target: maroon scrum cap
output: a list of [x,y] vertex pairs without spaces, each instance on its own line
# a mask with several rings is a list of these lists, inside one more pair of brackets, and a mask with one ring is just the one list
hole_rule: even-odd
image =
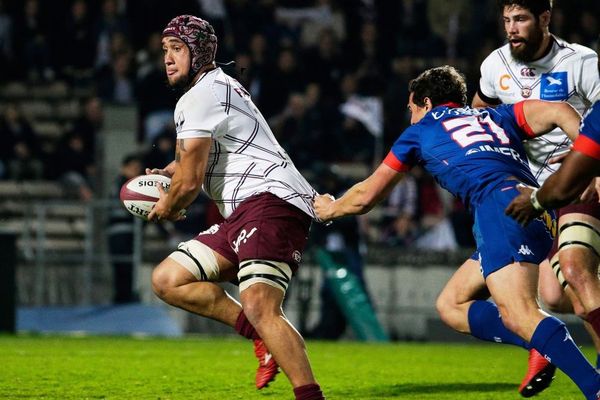
[[162,34],[163,37],[170,36],[175,37],[183,41],[188,46],[191,56],[190,77],[193,78],[203,65],[214,63],[217,47],[217,37],[213,28],[206,20],[190,15],[181,15],[172,19],[167,25]]

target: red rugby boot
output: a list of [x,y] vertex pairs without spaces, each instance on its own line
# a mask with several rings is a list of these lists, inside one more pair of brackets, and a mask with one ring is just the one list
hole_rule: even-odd
[[269,383],[274,380],[276,375],[279,371],[279,367],[272,355],[268,350],[263,340],[261,339],[254,339],[254,352],[259,361],[259,365],[256,374],[256,386],[258,390],[268,386]]
[[528,366],[527,372],[518,390],[522,397],[529,397],[533,396],[547,388],[551,383],[554,378],[556,367],[543,357],[539,352],[532,348],[529,353]]

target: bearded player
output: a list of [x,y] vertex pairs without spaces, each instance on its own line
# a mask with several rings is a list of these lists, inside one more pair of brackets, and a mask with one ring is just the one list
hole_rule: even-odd
[[[177,136],[175,160],[163,169],[153,169],[146,172],[166,174],[172,178],[169,193],[162,191],[159,199],[149,216],[150,220],[179,220],[181,211],[191,204],[202,189],[214,200],[225,220],[188,241],[179,244],[178,248],[155,268],[151,279],[155,293],[166,302],[196,314],[216,320],[232,327],[243,336],[254,340],[256,353],[260,362],[255,384],[261,389],[275,377],[278,364],[290,380],[296,399],[307,400],[325,399],[313,375],[303,339],[283,314],[282,303],[292,275],[298,268],[314,214],[312,200],[316,192],[297,170],[287,154],[277,142],[267,123],[242,86],[215,65],[217,38],[211,25],[206,21],[190,15],[182,15],[171,20],[163,32],[162,40],[167,77],[170,85],[183,91],[174,112]],[[234,300],[215,282],[239,281],[240,303]]]
[[[598,57],[594,51],[584,46],[567,43],[551,34],[549,30],[553,0],[499,0],[508,43],[490,54],[481,65],[481,76],[479,89],[472,102],[473,107],[493,106],[502,103],[512,104],[525,99],[568,102],[583,114],[600,93],[600,81],[598,73]],[[588,293],[580,283],[578,276],[596,274],[598,266],[600,247],[595,247],[600,229],[600,209],[597,204],[582,204],[564,207],[559,212],[559,235],[546,261],[540,265],[539,293],[546,307],[555,312],[574,312],[585,320],[591,309],[584,307],[579,296],[600,298],[600,293]],[[571,142],[563,131],[556,129],[551,133],[525,142],[532,173],[541,184],[556,169],[548,160],[568,151]],[[461,282],[462,272],[479,268],[477,260],[468,260],[459,269],[451,282],[440,295],[437,302],[438,310],[442,318],[451,322],[454,315],[461,305],[480,294],[467,292]],[[530,397],[546,388],[553,379],[555,367],[534,350],[530,350],[528,370],[519,388],[519,392],[525,397]],[[586,324],[600,354],[600,344],[597,338],[600,331],[600,326],[592,326],[593,330]],[[562,288],[566,288],[567,299],[563,294]],[[592,299],[586,299],[585,303],[590,304]]]

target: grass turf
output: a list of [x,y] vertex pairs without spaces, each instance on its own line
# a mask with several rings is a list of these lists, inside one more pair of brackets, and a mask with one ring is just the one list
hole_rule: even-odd
[[[196,337],[180,339],[141,339],[121,337],[5,336],[0,336],[0,399],[211,399],[218,400],[241,399],[293,399],[291,387],[283,373],[267,388],[257,392],[254,386],[255,360],[250,342],[237,339],[211,339]],[[490,344],[370,344],[339,342],[308,342],[309,353],[316,376],[328,399],[462,399],[520,399],[516,390],[526,368],[527,352],[514,347]],[[584,398],[568,377],[559,372],[552,386],[536,398],[558,400]],[[590,358],[594,350],[585,347],[584,351]]]

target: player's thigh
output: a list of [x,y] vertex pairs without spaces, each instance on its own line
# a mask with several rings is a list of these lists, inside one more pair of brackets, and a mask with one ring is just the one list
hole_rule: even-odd
[[489,295],[484,279],[481,273],[479,261],[474,259],[467,259],[457,270],[445,285],[438,297],[439,308],[448,306],[464,304],[469,301],[487,299]]
[[600,260],[600,221],[596,215],[584,213],[568,213],[560,216],[559,223],[559,255],[560,267],[565,278],[568,276],[572,279],[584,274],[587,276],[596,275],[598,270],[598,264]]
[[201,281],[216,282],[225,282],[235,279],[237,272],[237,266],[227,258],[207,245],[195,239],[192,239],[179,244],[177,249],[170,254],[167,258],[156,267],[153,273],[153,282],[160,282],[169,286],[178,286],[193,282]]

